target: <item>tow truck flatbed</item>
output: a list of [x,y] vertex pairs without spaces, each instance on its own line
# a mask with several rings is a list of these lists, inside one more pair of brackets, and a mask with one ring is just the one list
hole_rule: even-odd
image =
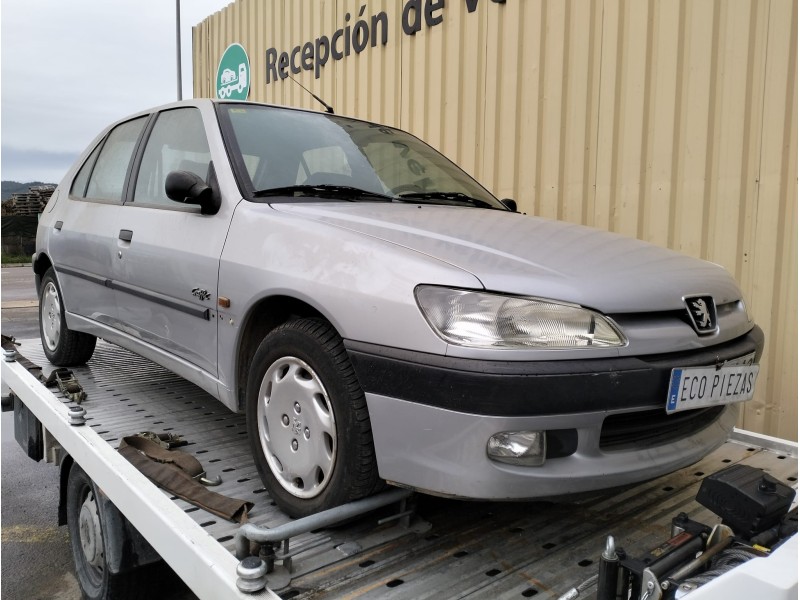
[[[555,598],[593,575],[608,534],[629,552],[642,553],[670,538],[671,519],[681,511],[700,522],[715,525],[720,519],[694,501],[701,479],[731,464],[745,464],[762,469],[787,485],[797,485],[797,444],[739,431],[721,448],[689,468],[631,487],[564,502],[467,502],[415,494],[409,504],[415,510],[410,520],[397,517],[398,507],[388,507],[343,525],[300,535],[289,542],[293,570],[291,581],[267,575],[267,586],[274,589],[247,595],[236,588],[235,537],[239,527],[158,489],[115,451],[122,438],[145,430],[181,434],[190,444],[182,449],[193,454],[205,466],[210,477],[221,476],[224,482],[214,491],[255,503],[248,522],[272,528],[292,521],[276,507],[263,488],[248,448],[244,415],[236,415],[199,388],[146,359],[101,341],[88,365],[73,370],[85,391],[86,427],[70,426],[69,405],[40,384],[16,362],[3,362],[2,378],[49,432],[47,439],[70,454],[128,519],[200,598],[485,598]],[[46,362],[38,340],[23,340],[18,351],[48,372],[52,367]]]

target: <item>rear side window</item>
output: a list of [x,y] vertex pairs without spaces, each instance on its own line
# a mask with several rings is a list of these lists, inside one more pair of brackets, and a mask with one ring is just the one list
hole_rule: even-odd
[[[73,188],[73,194],[79,197],[116,201],[122,200],[126,175],[130,164],[136,143],[146,122],[147,117],[141,117],[119,125],[111,131],[101,149],[93,168],[91,169],[92,157],[86,162],[79,173]],[[84,170],[92,169],[88,178],[88,182],[82,195],[79,183],[84,176]]]
[[148,139],[139,170],[133,199],[134,203],[158,204],[176,208],[181,205],[167,198],[165,191],[166,176],[172,171],[188,171],[194,173],[207,181],[211,158],[200,111],[193,108],[168,110],[160,113]]

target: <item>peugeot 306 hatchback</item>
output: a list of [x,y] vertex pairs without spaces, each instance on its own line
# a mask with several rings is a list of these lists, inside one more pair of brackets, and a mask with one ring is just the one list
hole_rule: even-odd
[[40,298],[41,338],[50,362],[67,366],[89,361],[97,336],[150,358],[208,391],[232,410],[246,412],[252,451],[267,491],[289,515],[305,515],[370,494],[388,483],[446,496],[496,500],[562,496],[642,481],[693,463],[723,443],[736,422],[740,403],[752,398],[764,336],[748,315],[740,290],[724,268],[633,239],[577,225],[518,214],[512,200],[500,201],[446,158],[416,138],[393,127],[327,114],[250,103],[194,100],[145,111],[108,127],[88,148],[55,191],[39,223],[34,267]]

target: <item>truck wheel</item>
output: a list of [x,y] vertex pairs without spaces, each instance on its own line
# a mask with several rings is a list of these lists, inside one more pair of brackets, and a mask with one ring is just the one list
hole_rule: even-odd
[[65,367],[83,364],[90,359],[94,351],[97,337],[89,334],[73,331],[67,327],[61,291],[53,268],[51,267],[45,274],[42,280],[39,302],[39,317],[40,335],[44,351],[47,358],[51,363],[57,366]]
[[140,582],[139,573],[135,570],[120,574],[111,573],[106,567],[104,532],[105,523],[99,505],[96,487],[88,476],[77,464],[73,464],[69,473],[67,485],[67,522],[70,538],[70,542],[78,581],[84,598],[88,600],[132,600],[145,597],[143,586]]
[[258,348],[252,362],[247,386],[246,409],[249,440],[261,478],[274,501],[284,512],[293,517],[302,517],[367,496],[377,490],[380,485],[366,401],[340,337],[330,325],[320,320],[298,319],[281,325],[268,334]]

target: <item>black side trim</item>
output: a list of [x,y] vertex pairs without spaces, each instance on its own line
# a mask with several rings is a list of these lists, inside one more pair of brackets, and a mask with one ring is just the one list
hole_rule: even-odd
[[121,282],[111,281],[109,287],[115,290],[148,300],[157,304],[163,305],[199,318],[206,320],[210,320],[210,313],[209,309],[203,309],[196,307],[190,303],[172,299],[157,293],[144,290]]
[[80,278],[114,290],[123,292],[185,313],[206,320],[210,320],[210,310],[199,308],[189,303],[167,297],[161,294],[141,289],[131,285],[97,276],[86,272],[59,266],[55,271]]
[[110,280],[85,272],[66,267],[59,266],[55,266],[56,272],[80,278],[105,287],[109,287]]
[[420,353],[345,340],[345,345],[361,385],[368,392],[418,403],[472,414],[502,416],[538,416],[636,408],[665,410],[670,375],[672,367],[709,365],[755,352],[760,355],[763,344],[763,334],[757,326],[747,334],[730,342],[701,350],[656,356],[585,360],[534,361],[519,362],[475,360]]

